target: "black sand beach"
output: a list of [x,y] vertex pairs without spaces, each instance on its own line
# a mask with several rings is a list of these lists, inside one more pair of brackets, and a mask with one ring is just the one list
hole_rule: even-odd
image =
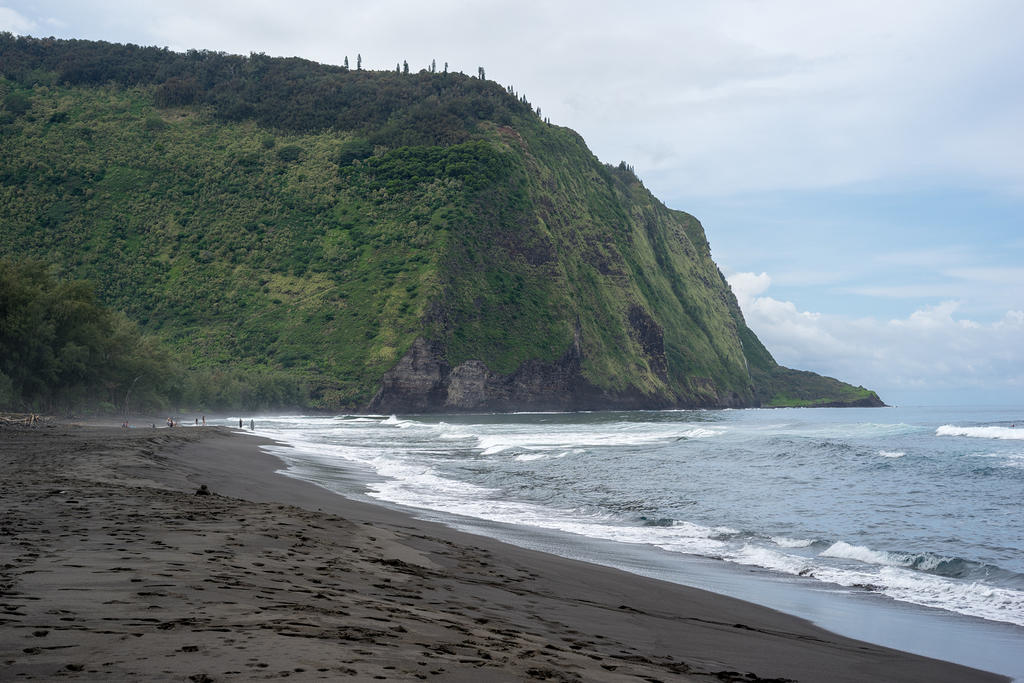
[[[998,681],[1006,678],[837,636],[794,617],[723,596],[514,547],[418,520],[386,508],[351,501],[310,484],[277,474],[280,462],[259,450],[260,439],[219,428],[137,429],[62,425],[0,431],[0,680],[117,680],[244,681],[286,677],[298,680],[579,681],[759,681]],[[213,495],[194,495],[203,483]]]

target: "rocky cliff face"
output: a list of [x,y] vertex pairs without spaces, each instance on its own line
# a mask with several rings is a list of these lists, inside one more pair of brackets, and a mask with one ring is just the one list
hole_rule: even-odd
[[555,362],[529,361],[512,373],[504,374],[493,372],[481,360],[467,360],[453,367],[448,364],[439,345],[429,343],[420,337],[394,368],[385,374],[380,389],[367,408],[374,412],[412,413],[433,412],[503,412],[517,410],[571,410],[577,407],[579,399],[577,387],[581,380],[578,346],[574,345],[562,358]]
[[684,403],[661,396],[646,396],[636,391],[610,391],[594,386],[582,374],[582,346],[578,331],[573,344],[557,362],[527,361],[510,374],[494,373],[481,360],[467,360],[452,368],[445,359],[442,346],[419,338],[393,369],[384,374],[379,390],[367,407],[367,412],[388,413],[555,411],[647,409],[690,407],[748,407],[736,393],[723,397],[716,395],[713,383],[707,382],[700,388],[702,395],[713,395],[714,399],[701,403]]
[[581,374],[581,347],[578,335],[563,357],[554,362],[531,360],[524,363],[512,373],[505,374],[492,371],[481,360],[467,360],[452,368],[445,359],[442,346],[419,338],[393,369],[385,374],[379,390],[367,408],[371,412],[409,413],[448,412],[568,411],[586,409],[636,407],[647,405],[643,396],[609,395],[589,383]]

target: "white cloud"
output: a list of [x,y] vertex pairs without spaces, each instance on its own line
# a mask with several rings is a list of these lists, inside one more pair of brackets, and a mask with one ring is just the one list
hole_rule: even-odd
[[16,34],[26,34],[36,30],[36,23],[14,10],[6,7],[0,7],[0,31],[10,32]]
[[876,298],[924,301],[934,301],[938,298],[957,301],[960,310],[983,316],[988,320],[1002,316],[1007,310],[1016,310],[1024,307],[1024,268],[1008,266],[983,266],[969,265],[970,258],[961,255],[961,267],[948,265],[916,271],[909,270],[902,272],[883,272],[883,277],[899,280],[909,278],[915,281],[908,283],[881,282],[876,284],[843,287],[838,291]]
[[[1012,32],[1003,23],[1021,12],[1008,4],[924,3],[826,3],[780,2],[761,4],[725,2],[686,10],[677,17],[661,8],[649,27],[651,38],[622,53],[630,57],[608,65],[604,85],[576,95],[573,109],[547,106],[563,118],[575,119],[581,132],[595,143],[599,156],[630,159],[663,197],[682,191],[692,194],[815,188],[956,171],[1015,184],[1024,178],[1024,164],[1010,152],[1023,135],[1006,123],[1020,118],[1024,105],[1021,95],[985,84],[1019,82],[1021,70]],[[558,68],[562,71],[586,72],[596,45],[584,44]],[[613,28],[603,36],[612,47],[619,37]],[[971,44],[970,56],[952,46]]]
[[729,278],[748,324],[781,364],[800,369],[807,369],[877,390],[885,401],[902,402],[906,396],[914,400],[950,403],[959,399],[1005,401],[1020,398],[1018,391],[1024,384],[1024,311],[1010,310],[994,322],[984,324],[957,316],[959,303],[953,300],[922,308],[901,319],[855,318],[802,311],[793,303],[765,296],[772,280],[767,274],[739,273]]
[[17,32],[33,30],[31,18],[56,17],[80,37],[229,51],[305,57],[335,64],[361,53],[368,68],[390,68],[405,58],[415,70],[435,59],[472,74],[482,64],[490,78],[515,86],[556,123],[577,129],[603,161],[628,160],[660,198],[831,187],[853,183],[892,183],[953,173],[994,188],[1024,189],[1024,126],[1024,60],[1020,60],[1018,27],[1024,23],[1024,4],[1013,0],[906,1],[894,4],[885,0],[754,3],[736,0],[711,3],[647,2],[641,11],[620,2],[514,0],[472,4],[456,0],[371,2],[195,0],[166,3],[113,0],[7,0],[7,16]]
[[766,273],[763,272],[759,274],[749,273],[738,273],[731,275],[728,279],[729,283],[743,308],[744,303],[753,301],[755,297],[765,292],[771,286],[771,277]]

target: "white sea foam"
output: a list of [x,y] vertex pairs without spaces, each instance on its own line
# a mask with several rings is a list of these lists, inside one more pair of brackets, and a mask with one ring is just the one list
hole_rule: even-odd
[[1003,460],[1002,466],[1011,467],[1019,467],[1024,465],[1024,452],[1005,452],[1003,453],[975,453],[968,456],[975,458],[987,458]]
[[952,425],[942,425],[936,429],[936,436],[958,436],[978,438],[1018,440],[1024,440],[1024,428],[993,426],[963,427]]
[[724,558],[739,564],[756,566],[795,575],[802,575],[809,571],[809,564],[807,559],[783,553],[761,546],[746,544],[739,551]]
[[976,582],[965,582],[902,568],[889,566],[867,571],[856,571],[831,567],[815,567],[811,574],[815,579],[850,587],[867,587],[896,600],[924,606],[947,610],[981,618],[1024,626],[1024,592],[986,585]]
[[396,415],[392,415],[379,423],[380,425],[395,426],[402,429],[415,428],[433,428],[433,425],[413,420],[400,419]]
[[856,423],[823,425],[791,422],[789,423],[776,423],[753,426],[744,426],[744,430],[751,436],[759,438],[766,436],[802,437],[837,439],[882,437],[887,436],[899,436],[921,432],[921,427],[903,423]]
[[545,459],[553,456],[549,453],[539,453],[535,452],[533,453],[528,453],[517,455],[514,459],[521,462],[526,462]]
[[882,551],[878,551],[862,546],[855,546],[842,541],[838,541],[822,552],[821,556],[856,560],[863,563],[881,565],[894,565],[899,566],[904,565],[893,554]]
[[426,427],[431,428],[435,425],[414,420],[398,418],[396,415],[392,415],[387,418],[379,422],[379,424],[383,425],[403,427]]
[[775,536],[777,537],[771,537],[772,542],[781,547],[786,548],[799,548],[808,547],[814,543],[814,540],[808,539],[793,539],[785,537]]
[[471,428],[463,425],[454,425],[441,421],[435,427],[438,431],[438,437],[442,440],[457,440],[476,439],[477,437]]
[[515,457],[515,461],[526,462],[550,459],[556,459],[563,458],[569,455],[576,454],[583,452],[581,449],[571,449],[560,452],[535,452],[520,454]]
[[968,456],[974,458],[978,458],[995,459],[1001,461],[992,465],[1005,468],[1024,468],[1024,453],[977,453]]
[[867,564],[896,567],[911,568],[922,571],[932,571],[944,562],[951,562],[952,558],[945,557],[929,553],[911,553],[879,551],[862,546],[856,546],[841,541],[835,543],[823,552],[820,556],[844,559],[850,559]]
[[719,429],[697,428],[686,430],[679,435],[685,438],[708,438],[717,436],[723,432]]
[[[749,438],[761,439],[775,431],[800,437],[842,438],[823,429],[796,424],[761,427],[712,426],[696,421],[684,423],[624,422],[583,424],[471,423],[461,420],[454,424],[400,419],[396,416],[360,417],[264,419],[267,434],[296,446],[281,449],[279,454],[294,466],[293,474],[330,487],[330,469],[339,459],[358,464],[385,478],[368,484],[370,496],[395,503],[491,521],[555,530],[622,543],[645,544],[670,552],[703,555],[848,587],[864,587],[895,599],[1024,626],[1024,592],[927,573],[947,559],[934,555],[887,552],[839,541],[815,557],[811,539],[778,536],[763,545],[733,530],[679,521],[669,525],[642,526],[599,511],[598,506],[576,509],[548,503],[509,500],[501,490],[456,479],[441,470],[472,461],[474,475],[489,483],[503,481],[499,476],[485,476],[488,467],[513,468],[522,477],[532,466],[511,464],[550,460],[557,473],[556,458],[595,453],[602,446],[625,449],[598,454],[635,464],[644,453],[684,439],[722,438],[709,445]],[[840,425],[838,430],[881,437],[871,451],[885,458],[904,457],[904,451],[882,450],[890,435],[908,429],[907,425]],[[936,436],[969,436],[995,439],[1024,438],[1024,431],[1003,427],[959,427],[945,425],[935,432]],[[986,451],[1016,450],[1012,443],[979,442]],[[1024,454],[991,453],[1008,464],[1024,463]],[[568,472],[582,463],[575,457],[564,461]],[[932,440],[930,428],[914,428]]]
[[[757,566],[791,575],[802,576],[846,587],[868,588],[896,600],[1024,626],[1024,592],[938,576],[882,562],[869,563],[886,565],[860,569],[836,567],[754,545],[746,545],[734,554],[726,553],[722,558],[740,564]],[[844,543],[835,557],[858,555],[853,559],[880,560],[892,559],[885,554]]]
[[526,502],[505,500],[495,496],[495,490],[441,477],[437,473],[383,458],[376,463],[377,472],[388,477],[385,481],[371,483],[369,495],[382,500],[485,520],[560,531],[588,537],[624,543],[652,545],[672,552],[718,556],[727,545],[714,536],[735,531],[727,528],[714,528],[683,522],[667,526],[643,527],[618,523],[612,516],[585,511],[557,508]]
[[578,429],[554,432],[534,431],[503,431],[477,435],[477,447],[481,449],[483,455],[493,455],[509,450],[552,450],[561,452],[573,449],[593,447],[614,447],[650,445],[668,443],[681,437],[686,437],[693,433],[701,439],[712,434],[703,434],[712,430],[687,430],[683,433],[661,431]]

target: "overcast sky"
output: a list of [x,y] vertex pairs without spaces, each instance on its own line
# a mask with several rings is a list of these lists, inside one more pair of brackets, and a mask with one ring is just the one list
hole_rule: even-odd
[[631,163],[647,186],[669,206],[695,214],[705,226],[716,261],[731,280],[750,325],[782,364],[827,374],[876,389],[893,404],[1009,403],[1024,406],[1024,47],[1024,3],[1017,0],[682,1],[646,2],[456,1],[184,0],[0,0],[0,29],[27,35],[86,38],[159,46],[303,57],[334,64],[362,55],[364,68],[387,69],[406,59],[413,70],[447,62],[451,70],[473,73],[482,65],[488,77],[525,94],[552,122],[578,130],[601,161]]

